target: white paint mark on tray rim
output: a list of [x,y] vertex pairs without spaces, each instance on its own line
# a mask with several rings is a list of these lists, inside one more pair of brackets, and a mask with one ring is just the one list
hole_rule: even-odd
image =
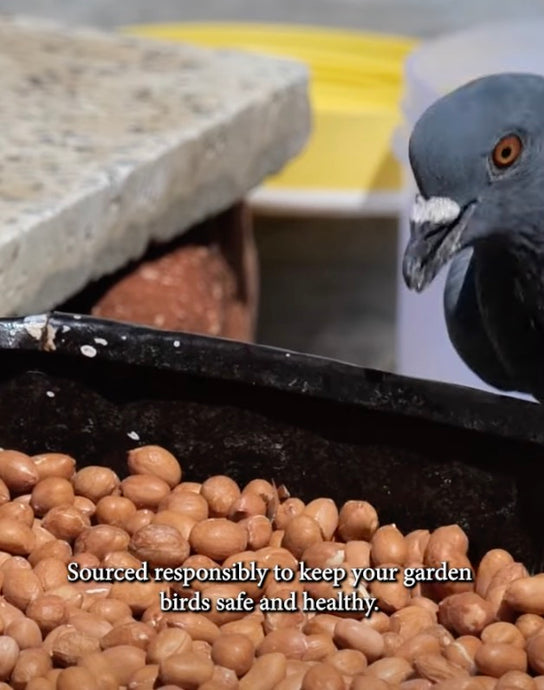
[[24,318],[24,327],[27,333],[33,338],[38,341],[42,340],[43,333],[47,323],[47,319],[45,316],[41,317],[31,317],[33,316]]
[[96,356],[97,352],[97,351],[93,346],[89,345],[84,345],[80,347],[80,349],[81,353],[85,356],[91,358]]

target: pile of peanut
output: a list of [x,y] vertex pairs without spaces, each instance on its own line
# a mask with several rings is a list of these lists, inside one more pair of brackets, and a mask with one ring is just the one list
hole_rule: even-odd
[[[182,481],[181,465],[170,452],[154,445],[130,450],[125,480],[105,466],[77,468],[74,458],[57,452],[33,456],[11,450],[0,450],[0,689],[31,690],[152,690],[236,690],[544,690],[544,574],[533,576],[505,550],[493,549],[479,563],[471,582],[423,582],[409,589],[400,581],[367,583],[359,594],[377,598],[380,610],[367,617],[362,613],[262,612],[258,607],[253,611],[168,612],[160,609],[160,591],[183,598],[205,596],[213,602],[245,591],[256,603],[264,597],[285,597],[306,590],[312,598],[334,597],[337,591],[330,582],[279,582],[268,574],[263,584],[194,581],[189,589],[175,582],[138,581],[68,581],[69,563],[82,568],[139,568],[145,562],[156,567],[216,568],[254,562],[271,570],[275,564],[298,571],[300,561],[313,568],[408,567],[449,565],[472,568],[467,556],[468,538],[457,524],[403,535],[394,525],[379,526],[377,511],[366,501],[347,501],[339,510],[331,499],[321,497],[306,504],[264,479],[255,479],[242,488],[227,476],[214,476],[201,483]],[[346,592],[354,589],[349,577],[340,587]]]

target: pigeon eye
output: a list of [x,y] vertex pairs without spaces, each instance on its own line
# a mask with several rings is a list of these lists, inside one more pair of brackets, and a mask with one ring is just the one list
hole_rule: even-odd
[[520,138],[516,135],[509,135],[502,138],[496,145],[492,153],[492,158],[494,165],[498,168],[502,169],[510,167],[519,157],[523,147]]

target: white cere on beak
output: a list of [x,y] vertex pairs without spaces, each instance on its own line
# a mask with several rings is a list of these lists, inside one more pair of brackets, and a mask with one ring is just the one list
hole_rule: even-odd
[[461,213],[462,209],[454,200],[446,197],[432,197],[428,199],[418,196],[412,209],[410,220],[417,225],[428,223],[435,225],[446,225],[456,220]]

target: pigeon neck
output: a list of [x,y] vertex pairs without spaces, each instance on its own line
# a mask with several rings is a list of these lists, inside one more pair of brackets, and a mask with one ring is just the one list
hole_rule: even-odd
[[474,249],[476,290],[479,308],[485,329],[502,364],[514,380],[522,382],[528,391],[544,390],[544,360],[542,353],[544,334],[544,273],[538,269],[544,263],[544,257],[526,243],[513,245],[502,242],[487,242]]
[[499,270],[505,281],[511,280],[520,286],[525,285],[529,293],[542,282],[544,290],[544,273],[541,268],[544,264],[544,244],[534,241],[530,235],[507,236],[493,236],[473,247],[477,264],[483,267],[495,266],[493,273],[497,276]]

